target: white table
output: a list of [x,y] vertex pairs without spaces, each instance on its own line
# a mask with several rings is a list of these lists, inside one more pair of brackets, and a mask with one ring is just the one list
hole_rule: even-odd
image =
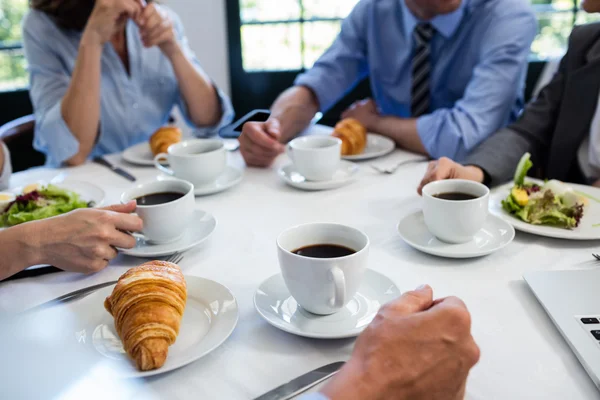
[[[456,295],[464,299],[473,316],[473,333],[482,350],[482,359],[470,374],[467,399],[599,399],[600,395],[570,349],[521,278],[525,271],[597,267],[590,254],[598,249],[598,243],[553,240],[517,233],[516,240],[504,250],[485,258],[463,261],[456,261],[432,257],[415,251],[402,241],[396,231],[396,225],[402,216],[421,206],[416,187],[425,170],[425,163],[404,166],[393,176],[376,174],[364,162],[357,182],[341,189],[321,192],[304,192],[285,186],[276,175],[276,168],[288,161],[282,156],[271,170],[247,169],[243,182],[236,188],[214,196],[197,198],[198,207],[210,211],[218,220],[217,232],[203,245],[187,253],[181,265],[185,273],[215,280],[230,288],[237,298],[240,306],[240,318],[237,328],[225,344],[209,356],[176,371],[149,379],[129,382],[132,391],[112,391],[109,397],[142,398],[202,399],[250,399],[312,369],[350,356],[354,340],[325,341],[300,338],[275,329],[262,320],[253,308],[253,293],[263,280],[278,272],[275,242],[278,233],[291,225],[317,221],[328,221],[352,225],[366,232],[373,241],[369,267],[389,276],[404,292],[426,282],[432,285],[437,296]],[[81,287],[118,278],[126,269],[139,263],[139,259],[120,257],[107,269],[93,276],[84,277],[63,273],[0,284],[0,312],[20,311]],[[117,202],[122,191],[130,186],[129,182],[98,165],[89,164],[66,171],[70,179],[86,179],[104,188],[110,202]],[[123,163],[116,154],[110,158],[142,180],[155,178],[158,172],[151,168],[137,168]],[[12,185],[20,185],[58,172],[41,170],[14,175]],[[415,156],[398,151],[377,163],[384,164]],[[232,153],[230,163],[243,167],[241,156]],[[35,393],[33,381],[26,379],[28,393]],[[97,387],[94,393],[98,395],[115,388]],[[5,382],[0,370],[0,393]],[[0,368],[11,368],[4,359]]]

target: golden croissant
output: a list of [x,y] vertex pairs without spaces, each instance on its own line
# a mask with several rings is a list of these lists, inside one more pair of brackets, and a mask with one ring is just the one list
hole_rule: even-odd
[[160,368],[166,361],[169,346],[174,343],[178,335],[181,321],[185,308],[187,296],[186,284],[180,268],[175,264],[159,261],[152,261],[130,269],[120,277],[111,295],[107,297],[104,303],[105,308],[114,318],[115,327],[126,351],[130,358],[134,360],[139,370],[146,371]]
[[333,136],[342,140],[342,155],[346,156],[351,155],[357,155],[364,152],[367,142],[367,132],[365,127],[358,121],[350,117],[339,122],[334,129]]
[[182,133],[180,129],[176,127],[169,126],[158,129],[150,138],[150,146],[151,150],[155,156],[161,153],[166,153],[169,147],[174,144],[179,143],[182,139]]

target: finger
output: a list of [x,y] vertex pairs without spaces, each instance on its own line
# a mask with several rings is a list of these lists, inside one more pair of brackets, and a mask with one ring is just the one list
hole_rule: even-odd
[[144,27],[151,16],[157,13],[157,12],[156,8],[154,4],[144,5],[144,4],[140,2],[141,7],[142,6],[143,10],[140,14],[137,21],[138,25],[142,27]]
[[117,204],[105,207],[100,209],[101,210],[110,211],[120,213],[124,213],[129,214],[135,211],[137,206],[135,200],[132,200],[125,204]]
[[109,240],[110,245],[117,248],[128,249],[135,247],[137,242],[135,238],[131,235],[121,231],[115,230],[114,234]]
[[110,261],[117,257],[118,256],[118,252],[115,247],[110,246],[106,246],[105,249],[104,254],[101,258],[107,261]]
[[267,157],[276,157],[281,153],[276,149],[263,147],[251,142],[245,142],[240,144],[240,149],[245,152],[260,157],[262,156]]
[[115,228],[122,231],[133,232],[140,232],[143,228],[143,221],[136,215],[131,214],[115,213],[114,216],[114,224]]
[[251,148],[240,148],[242,155],[247,159],[251,159],[256,161],[254,162],[258,162],[261,164],[270,164],[278,155],[278,153],[273,153],[257,151]]
[[276,157],[258,156],[257,156],[251,153],[245,152],[242,151],[242,155],[245,161],[248,166],[261,167],[267,167],[271,165],[275,158]]
[[128,17],[134,19],[135,21],[140,14],[142,10],[140,3],[136,1],[130,0],[125,0],[120,3],[120,11],[121,13],[125,13]]
[[154,12],[145,17],[139,17],[143,22],[139,24],[142,29],[142,37],[146,37],[158,27],[160,27],[163,20],[162,16],[158,12]]
[[164,42],[169,39],[170,35],[172,34],[170,28],[166,28],[161,25],[154,31],[148,34],[148,36],[143,37],[142,40],[145,46],[149,48],[160,44]]
[[424,285],[413,291],[406,292],[396,300],[387,305],[396,312],[405,315],[409,315],[427,310],[433,305],[433,289],[428,285]]
[[437,169],[438,171],[438,163],[437,161],[433,161],[429,163],[426,173],[425,174],[425,175],[420,183],[417,191],[418,191],[419,195],[422,195],[422,189],[429,183],[435,180],[437,180],[436,177],[438,174]]
[[262,124],[262,126],[254,126],[247,130],[247,135],[249,140],[253,143],[261,147],[277,151],[281,145],[278,141],[269,136],[266,131],[266,124]]
[[265,124],[265,131],[274,138],[278,141],[281,135],[280,128],[280,123],[278,119],[274,118],[270,118]]

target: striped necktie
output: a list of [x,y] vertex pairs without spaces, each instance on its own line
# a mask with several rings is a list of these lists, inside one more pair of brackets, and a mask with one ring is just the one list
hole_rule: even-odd
[[412,64],[411,110],[412,117],[416,118],[428,112],[430,108],[430,75],[431,71],[430,54],[430,43],[435,29],[428,23],[421,23],[416,26],[413,35],[416,44],[415,48],[415,52]]

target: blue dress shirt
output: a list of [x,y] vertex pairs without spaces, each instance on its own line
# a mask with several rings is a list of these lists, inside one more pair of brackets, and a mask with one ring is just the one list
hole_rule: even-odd
[[[104,46],[101,63],[101,101],[100,134],[90,157],[122,151],[128,147],[147,140],[157,129],[166,124],[175,104],[181,109],[189,125],[193,127],[172,66],[168,60],[157,47],[147,49],[143,46],[137,25],[131,19],[125,27],[131,74],[128,74],[114,47],[109,43]],[[30,94],[35,112],[36,125],[34,147],[47,155],[47,165],[58,166],[78,153],[79,144],[62,117],[61,102],[68,88],[75,65],[82,33],[62,30],[43,12],[31,10],[25,18],[23,24],[23,41],[30,74]],[[231,121],[234,115],[230,100],[219,90],[223,115],[221,121],[215,127],[196,127],[198,136],[209,136],[217,133],[218,129]],[[200,65],[188,44],[181,21],[175,13],[162,5],[173,21],[177,38],[187,57],[200,69]]]
[[[527,0],[463,0],[460,8],[453,13],[436,17],[430,21],[435,30],[431,45],[431,113],[417,119],[417,128],[421,141],[431,156],[436,158],[447,156],[460,161],[474,148],[493,133],[516,119],[523,106],[523,91],[530,45],[535,35],[537,22]],[[340,34],[328,51],[316,62],[313,68],[298,77],[295,84],[309,87],[315,92],[323,112],[329,109],[360,81],[369,75],[374,99],[383,115],[410,117],[411,93],[411,67],[415,46],[412,32],[419,21],[408,9],[404,0],[361,0],[343,23]]]

